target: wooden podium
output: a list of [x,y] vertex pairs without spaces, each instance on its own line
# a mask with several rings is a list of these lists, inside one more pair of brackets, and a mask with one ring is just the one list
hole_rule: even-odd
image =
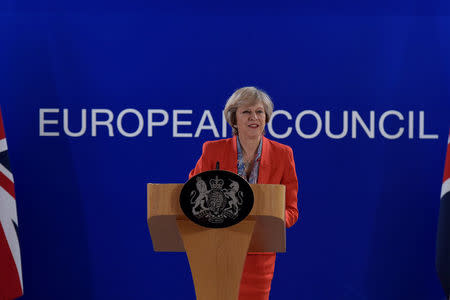
[[237,300],[241,278],[247,252],[285,252],[286,245],[285,234],[285,186],[270,184],[250,184],[254,194],[254,206],[249,216],[241,222],[230,227],[216,229],[199,226],[191,221],[184,215],[179,203],[179,198],[183,184],[149,184],[147,186],[147,220],[153,244],[154,251],[169,252],[186,252],[188,257],[198,300]]

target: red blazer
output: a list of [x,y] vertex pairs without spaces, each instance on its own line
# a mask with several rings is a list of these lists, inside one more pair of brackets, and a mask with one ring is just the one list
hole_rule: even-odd
[[[288,146],[276,142],[263,137],[263,142],[257,183],[262,184],[282,184],[286,186],[286,210],[285,214],[286,222],[286,228],[294,225],[298,218],[297,197],[298,187],[298,183],[292,149]],[[208,141],[203,144],[203,152],[195,167],[189,174],[189,178],[199,173],[210,170],[214,170],[218,161],[220,165],[220,169],[237,173],[237,152],[236,137],[213,141]]]

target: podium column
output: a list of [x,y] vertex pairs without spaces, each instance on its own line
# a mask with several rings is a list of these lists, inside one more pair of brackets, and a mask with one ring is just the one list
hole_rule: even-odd
[[240,283],[246,257],[249,247],[256,221],[252,220],[245,220],[233,226],[224,228],[214,228],[208,229],[200,226],[188,220],[177,220],[176,222],[188,257],[194,283],[197,300],[238,300]]

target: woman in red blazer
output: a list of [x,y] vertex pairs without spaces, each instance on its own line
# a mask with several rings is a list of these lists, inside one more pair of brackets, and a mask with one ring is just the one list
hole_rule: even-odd
[[[273,110],[273,104],[268,95],[264,92],[254,87],[244,87],[239,89],[228,99],[224,111],[227,121],[233,128],[233,138],[207,142],[203,143],[203,152],[195,167],[190,173],[189,178],[201,172],[215,169],[218,161],[220,165],[220,169],[230,171],[238,174],[244,178],[250,183],[271,184],[282,184],[286,186],[286,227],[292,226],[298,219],[297,199],[298,183],[292,149],[288,146],[269,140],[263,136],[265,124],[269,121]],[[265,300],[269,298],[270,288],[274,270],[276,253],[248,253],[241,281],[239,300]]]

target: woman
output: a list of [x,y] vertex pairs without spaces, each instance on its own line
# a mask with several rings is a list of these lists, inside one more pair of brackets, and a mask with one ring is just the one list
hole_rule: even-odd
[[[207,142],[203,143],[203,152],[195,167],[190,173],[189,178],[201,172],[215,169],[218,161],[220,165],[220,169],[230,171],[238,174],[244,178],[250,183],[271,184],[282,184],[286,186],[286,226],[290,228],[298,219],[297,199],[298,183],[292,149],[288,146],[272,141],[264,137],[264,127],[269,120],[273,111],[273,104],[269,96],[264,92],[254,87],[244,87],[237,90],[227,101],[224,112],[227,120],[233,130],[233,138]],[[268,300],[275,264],[276,253],[248,253],[241,281],[239,300]]]

